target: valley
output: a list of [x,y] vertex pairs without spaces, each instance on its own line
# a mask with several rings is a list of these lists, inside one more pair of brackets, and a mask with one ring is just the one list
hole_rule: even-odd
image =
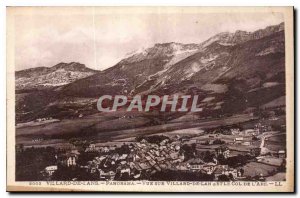
[[[272,179],[285,180],[286,147],[285,48],[284,23],[251,32],[239,30],[232,33],[226,32],[219,33],[200,43],[185,44],[176,42],[158,43],[148,48],[142,48],[129,54],[113,66],[102,71],[93,70],[78,62],[60,63],[51,67],[39,67],[15,72],[16,98],[15,104],[16,112],[16,148],[18,173],[16,174],[18,180],[94,180],[157,180],[240,181],[263,181]],[[168,108],[162,110],[161,105],[154,105],[145,112],[127,108],[137,96],[142,107],[153,100],[146,99],[152,94],[158,98],[188,95],[197,98],[197,103],[187,102],[187,106],[196,108],[200,111],[172,111]],[[107,94],[112,100],[103,102],[104,107],[114,107],[112,112],[99,111],[97,104],[98,99]],[[119,95],[125,96],[126,100],[122,105],[113,106],[114,98]],[[28,166],[33,168],[22,169]]]

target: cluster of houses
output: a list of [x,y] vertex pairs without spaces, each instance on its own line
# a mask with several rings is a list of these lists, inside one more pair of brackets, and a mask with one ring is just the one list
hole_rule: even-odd
[[[59,162],[58,166],[73,167],[77,166],[91,174],[99,174],[99,180],[116,180],[121,178],[125,178],[131,180],[138,180],[148,178],[153,174],[160,171],[169,170],[187,172],[199,172],[214,176],[216,181],[220,175],[231,176],[234,180],[243,177],[243,172],[237,169],[231,168],[226,165],[220,165],[216,159],[212,162],[205,162],[199,158],[193,158],[185,161],[185,156],[181,149],[181,141],[170,141],[166,139],[157,144],[153,143],[148,143],[144,138],[140,142],[136,142],[129,145],[128,144],[129,152],[125,153],[116,152],[116,147],[97,147],[92,143],[84,152],[96,152],[100,154],[98,155],[84,165],[77,164],[78,155],[81,154],[74,150],[62,155],[56,157]],[[230,150],[225,146],[221,146],[215,149],[216,156],[223,155],[224,159],[230,157]],[[57,166],[50,166],[45,168],[44,172],[45,172],[50,176],[57,170]]]
[[[167,140],[163,140],[160,144],[152,144],[148,143],[144,138],[142,141],[129,145],[130,152],[121,154],[114,152],[114,147],[112,150],[107,147],[102,148],[101,156],[95,158],[91,161],[89,161],[87,165],[82,168],[84,168],[91,173],[94,173],[98,171],[100,175],[100,179],[113,179],[118,172],[119,177],[121,177],[125,174],[133,179],[139,179],[143,175],[149,175],[153,174],[158,171],[162,171],[162,169],[166,169],[170,168],[175,164],[184,161],[184,154],[179,152],[180,150],[180,142],[173,142],[169,143]],[[90,148],[86,148],[86,152],[90,152],[95,149],[95,145],[91,145]]]
[[48,120],[52,120],[54,118],[50,117],[45,117],[47,118],[38,118],[34,121],[39,122],[40,122]]
[[[145,139],[135,142],[130,143],[127,147],[126,151],[122,151],[121,147],[113,146],[103,146],[99,147],[94,144],[90,144],[84,151],[80,153],[76,150],[72,150],[55,157],[58,161],[57,165],[47,166],[44,171],[49,177],[62,166],[67,167],[76,167],[81,169],[90,174],[94,174],[99,176],[99,180],[117,180],[121,178],[131,180],[143,180],[148,178],[155,173],[167,170],[186,172],[199,172],[205,174],[214,176],[214,180],[218,180],[219,176],[224,175],[234,180],[238,180],[244,178],[242,169],[229,167],[228,165],[220,165],[215,157],[212,162],[204,162],[203,159],[196,157],[191,159],[187,159],[182,146],[185,141],[184,137],[180,138],[177,134],[172,140],[168,139],[164,139],[159,143],[150,143]],[[233,142],[227,142],[227,145],[234,144],[250,146],[254,140],[249,139],[249,135],[255,137],[266,131],[271,131],[270,127],[259,123],[252,129],[247,129],[242,131],[238,128],[228,128],[228,133],[239,137],[234,137]],[[221,143],[214,151],[215,156],[222,155],[225,160],[230,157],[230,148]],[[257,147],[250,147],[249,155],[257,157],[258,162],[261,158],[261,148]],[[83,164],[77,162],[79,156],[84,154],[95,153],[94,157]],[[209,139],[208,144],[212,144],[215,139],[219,137],[219,133],[213,133],[208,135]],[[286,158],[285,150],[281,150],[276,153],[276,157],[281,158]],[[194,140],[196,144],[207,144],[207,141]],[[188,137],[186,142],[192,143]]]
[[243,130],[240,130],[240,128],[234,127],[220,130],[222,131],[222,134],[229,135],[249,136],[256,136],[262,134],[264,132],[271,131],[272,129],[273,128],[269,125],[264,125],[259,122],[254,127],[254,128],[247,129]]

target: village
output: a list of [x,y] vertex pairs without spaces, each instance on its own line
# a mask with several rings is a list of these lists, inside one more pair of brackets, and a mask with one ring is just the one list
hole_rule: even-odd
[[141,137],[136,137],[134,141],[117,145],[105,146],[93,143],[89,144],[84,143],[85,148],[78,149],[78,146],[55,154],[55,164],[46,167],[41,172],[45,180],[103,180],[110,181],[158,180],[156,181],[171,180],[186,181],[191,179],[201,181],[237,181],[241,180],[256,181],[264,181],[271,177],[278,175],[285,171],[285,149],[272,150],[268,148],[268,139],[282,134],[278,132],[271,132],[271,127],[258,124],[252,129],[248,129],[241,131],[237,128],[211,130],[206,133],[199,135],[184,136],[176,135],[167,136],[163,135],[157,135]]

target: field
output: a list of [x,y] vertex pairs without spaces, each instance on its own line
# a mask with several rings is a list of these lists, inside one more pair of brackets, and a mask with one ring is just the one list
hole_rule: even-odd
[[20,123],[16,125],[16,128],[31,127],[33,126],[46,125],[50,123],[57,122],[61,121],[57,119],[49,119],[51,120],[46,120],[38,122],[36,121],[32,121],[24,123]]
[[272,171],[276,171],[277,167],[278,166],[267,165],[262,163],[254,162],[250,162],[243,167],[245,171],[244,174],[244,176],[249,176],[254,177],[254,176],[262,174],[264,176],[268,176]]
[[[16,137],[17,143],[21,143],[25,145],[38,145],[49,144],[54,139],[61,144],[61,140],[68,140],[69,138],[78,137],[90,138],[97,142],[118,141],[121,139],[133,138],[139,136],[157,134],[167,134],[169,133],[173,135],[179,133],[184,130],[185,135],[192,134],[201,134],[203,129],[225,125],[243,122],[253,119],[250,115],[238,115],[221,119],[199,120],[194,120],[187,122],[181,122],[161,124],[152,124],[154,115],[144,115],[143,113],[135,112],[115,112],[109,113],[100,113],[80,118],[62,120],[59,122],[50,123],[38,126],[31,126],[21,127],[16,129]],[[33,143],[32,139],[43,136],[43,140]]]
[[200,135],[204,133],[204,130],[200,128],[197,127],[195,128],[181,129],[168,132],[156,134],[159,135],[168,135],[166,136],[170,135],[172,136],[175,135]]
[[275,135],[271,137],[268,138],[265,142],[265,147],[269,149],[270,150],[274,151],[285,150],[286,148],[286,135],[285,133],[283,134]]
[[279,173],[278,173],[272,176],[266,178],[266,181],[285,181],[286,179],[286,173],[282,172],[281,172]]
[[282,163],[283,159],[281,158],[274,157],[270,156],[265,156],[265,157],[260,159],[259,161],[265,164],[273,165],[276,166],[280,166]]
[[272,108],[270,107],[284,106],[285,104],[285,96],[281,96],[281,97],[275,99],[270,102],[269,102],[264,105],[263,106],[263,107]]
[[[261,119],[260,122],[262,125],[277,126],[285,125],[286,123],[286,116],[278,116],[278,119],[276,120],[265,119]],[[241,126],[244,128],[253,128],[256,123],[257,125],[257,121],[255,120],[250,120],[250,121],[242,123]]]

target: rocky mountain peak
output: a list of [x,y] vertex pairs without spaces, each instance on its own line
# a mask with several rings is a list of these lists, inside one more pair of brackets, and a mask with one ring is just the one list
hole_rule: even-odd
[[234,33],[224,32],[215,35],[202,43],[202,46],[205,47],[209,45],[214,42],[218,42],[219,44],[228,45],[233,45],[249,41],[249,40],[253,40],[260,39],[264,37],[268,36],[274,33],[279,32],[284,30],[284,23],[279,23],[281,24],[265,27],[267,28],[256,30],[258,31],[250,32],[239,30],[235,31]]
[[67,63],[62,62],[58,64],[51,67],[40,67],[23,70],[16,72],[16,89],[26,89],[37,88],[52,87],[64,85],[79,79],[84,78],[93,74],[97,72],[85,66],[86,65],[75,62]]
[[53,66],[52,69],[54,70],[63,69],[69,71],[73,71],[86,72],[93,71],[93,70],[88,68],[83,64],[77,62],[73,62],[67,63],[62,62],[58,64]]
[[162,57],[169,57],[173,56],[187,52],[199,50],[201,46],[197,44],[185,44],[173,42],[169,42],[171,43],[157,43],[152,46],[153,47],[146,48],[142,48],[131,53],[127,54],[127,56],[118,64],[127,64],[135,62],[138,62],[146,59],[150,59]]

